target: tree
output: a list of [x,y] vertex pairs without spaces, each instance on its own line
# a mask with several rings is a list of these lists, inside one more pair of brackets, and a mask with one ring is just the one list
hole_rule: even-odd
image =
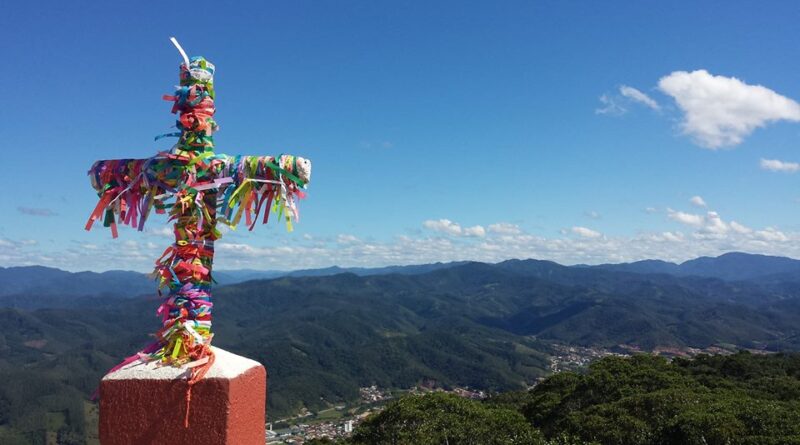
[[492,407],[486,404],[443,393],[434,393],[422,396],[407,396],[389,404],[384,411],[370,417],[355,430],[351,443],[355,444],[430,445],[509,445],[513,444],[528,445],[543,445],[544,441],[540,433],[531,427],[520,412],[508,409]]

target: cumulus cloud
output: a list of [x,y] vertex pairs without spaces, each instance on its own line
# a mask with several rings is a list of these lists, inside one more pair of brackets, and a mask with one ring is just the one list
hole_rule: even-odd
[[601,219],[602,217],[599,212],[593,211],[588,211],[584,212],[584,215],[592,219]]
[[[791,231],[774,226],[748,227],[711,210],[700,213],[689,213],[667,208],[661,213],[664,219],[682,224],[677,230],[644,231],[622,236],[611,236],[587,227],[573,226],[551,236],[544,236],[526,231],[516,225],[504,222],[466,227],[447,219],[421,221],[421,225],[427,229],[378,240],[348,234],[312,236],[285,234],[279,237],[248,237],[245,243],[231,237],[216,243],[215,266],[222,269],[292,270],[336,265],[370,267],[468,260],[495,262],[513,258],[534,258],[551,260],[564,264],[594,264],[656,259],[680,262],[701,256],[713,256],[732,251],[740,251],[800,258],[800,231]],[[134,269],[144,272],[152,270],[153,259],[163,250],[162,242],[152,238],[130,238],[122,231],[120,241],[88,235],[72,242],[72,247],[59,248],[50,243],[37,243],[27,240],[0,239],[0,267],[37,264],[72,270]]]
[[674,210],[670,208],[667,209],[667,214],[669,218],[680,223],[692,226],[698,227],[703,225],[704,219],[702,215],[692,214]]
[[305,242],[296,237],[284,246],[254,246],[246,244],[219,243],[217,266],[227,268],[295,269],[335,265],[346,266],[374,266],[429,263],[438,261],[471,260],[493,262],[514,258],[535,258],[552,260],[564,264],[593,264],[657,258],[672,261],[682,261],[704,255],[717,255],[734,250],[747,252],[800,257],[800,233],[783,231],[774,227],[751,229],[715,214],[708,216],[708,222],[700,226],[686,226],[685,230],[663,231],[615,237],[604,236],[590,229],[589,236],[583,236],[570,230],[563,236],[546,237],[520,230],[516,233],[501,233],[487,228],[484,237],[452,236],[431,236],[424,234],[398,236],[378,242],[368,241],[340,245],[334,240]]
[[668,209],[667,216],[671,219],[682,224],[695,228],[696,230],[693,234],[694,238],[698,239],[715,238],[720,238],[732,233],[742,235],[753,234],[753,230],[735,221],[725,222],[716,211],[709,211],[704,215],[692,214]]
[[656,111],[660,110],[658,103],[646,94],[635,88],[626,85],[622,85],[619,90],[621,95],[633,101],[644,105]]
[[703,147],[713,149],[740,144],[753,131],[772,122],[783,120],[800,121],[800,104],[761,85],[751,85],[733,77],[715,76],[703,69],[691,72],[676,71],[660,79],[658,86],[661,91],[673,98],[685,115],[681,126],[684,133],[692,137],[697,144]]
[[598,238],[602,236],[600,232],[584,227],[579,226],[571,227],[571,232],[582,237],[587,238]]
[[[732,251],[741,251],[800,258],[800,232],[788,232],[775,227],[750,228],[712,212],[702,216],[704,222],[698,226],[688,225],[682,230],[638,233],[626,236],[604,236],[591,229],[576,227],[566,231],[565,235],[546,237],[527,232],[507,233],[485,230],[485,237],[460,236],[402,235],[379,241],[364,241],[340,244],[337,237],[316,237],[311,242],[300,237],[288,235],[276,244],[274,240],[248,239],[248,243],[221,241],[216,244],[215,266],[222,269],[292,270],[337,265],[370,267],[465,260],[495,262],[513,258],[534,258],[551,260],[564,264],[593,264],[641,260],[654,258],[677,262],[701,256],[713,256]],[[159,252],[146,250],[139,244],[137,249],[128,249],[123,242],[109,241],[90,250],[79,244],[65,251],[48,251],[42,246],[26,246],[19,242],[3,239],[0,243],[0,266],[39,264],[74,270],[83,269],[103,270],[124,268],[145,271],[152,269],[152,262]]]
[[703,221],[703,226],[700,232],[702,234],[719,235],[723,235],[728,232],[730,228],[728,224],[724,222],[717,212],[709,211],[706,215]]
[[780,161],[781,160],[760,159],[760,165],[762,169],[771,171],[775,172],[794,173],[800,170],[800,163]]
[[486,235],[486,231],[483,226],[477,225],[472,227],[466,228],[464,230],[464,235],[467,236],[479,237],[483,237]]
[[440,219],[438,220],[427,220],[423,222],[423,226],[428,229],[438,232],[440,232],[452,235],[462,235],[462,227],[458,224],[447,219]]
[[478,225],[470,227],[463,227],[459,224],[447,219],[441,219],[437,220],[427,220],[423,222],[423,227],[434,231],[456,236],[478,237],[482,237],[486,235],[486,229],[482,226]]
[[693,206],[703,208],[707,207],[707,204],[701,196],[692,196],[694,197],[690,198],[690,202]]

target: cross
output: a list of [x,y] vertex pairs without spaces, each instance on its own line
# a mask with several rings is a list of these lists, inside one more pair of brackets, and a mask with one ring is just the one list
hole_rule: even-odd
[[235,228],[243,216],[251,231],[263,210],[263,223],[267,223],[270,213],[277,213],[292,231],[292,221],[299,219],[295,199],[304,197],[302,190],[310,180],[311,164],[309,160],[289,155],[271,156],[229,156],[215,153],[213,134],[219,127],[214,120],[214,65],[202,57],[189,58],[174,38],[173,42],[184,58],[180,68],[180,84],[175,94],[163,98],[173,102],[172,112],[178,114],[177,127],[181,132],[157,137],[174,136],[179,140],[172,149],[144,159],[98,160],[89,171],[92,184],[100,198],[86,225],[88,231],[96,221],[102,220],[117,238],[117,224],[129,225],[141,231],[152,210],[159,214],[167,213],[174,224],[175,243],[166,249],[156,263],[155,273],[159,278],[159,295],[163,289],[169,290],[157,312],[162,318],[162,327],[156,334],[156,341],[119,365],[116,369],[137,359],[157,360],[170,365],[186,365],[190,370],[189,387],[201,378],[213,363],[211,321],[211,292],[214,241],[220,238],[217,221]]

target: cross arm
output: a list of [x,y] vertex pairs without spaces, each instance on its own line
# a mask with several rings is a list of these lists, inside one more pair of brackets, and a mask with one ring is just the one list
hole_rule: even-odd
[[141,231],[152,209],[161,214],[174,205],[177,197],[195,196],[214,189],[218,195],[217,204],[221,221],[235,228],[244,214],[251,231],[255,224],[255,220],[266,202],[263,222],[266,223],[271,209],[286,218],[287,226],[291,231],[291,221],[299,219],[295,198],[304,198],[303,190],[311,178],[311,161],[291,155],[271,156],[238,156],[216,155],[211,152],[196,154],[189,152],[182,152],[177,154],[162,153],[150,158],[105,160],[97,161],[88,172],[92,185],[98,193],[100,199],[85,228],[89,231],[95,221],[102,219],[104,226],[111,228],[113,237],[117,237],[117,224],[129,225]]

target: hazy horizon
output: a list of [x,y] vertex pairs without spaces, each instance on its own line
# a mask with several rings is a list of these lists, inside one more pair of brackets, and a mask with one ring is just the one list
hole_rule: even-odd
[[[685,262],[701,258],[709,258],[709,256],[700,256],[677,262],[654,258],[644,258],[632,261],[603,263],[564,263],[544,258],[509,258],[497,261],[484,261],[468,259],[460,259],[449,261],[438,261],[426,263],[415,262],[400,264],[387,264],[372,266],[368,266],[333,264],[325,266],[305,268],[283,269],[261,269],[244,267],[237,269],[214,268],[216,272],[225,273],[233,272],[276,273],[289,273],[302,270],[322,270],[331,268],[352,269],[378,269],[396,267],[406,267],[421,266],[440,263],[445,264],[463,262],[478,262],[490,264],[496,264],[506,261],[525,261],[529,260],[542,261],[550,261],[566,267],[583,266],[610,265],[632,263],[639,261],[662,261],[679,265]],[[100,273],[113,271],[142,273],[147,274],[151,273],[152,269],[141,270],[118,268],[96,269],[66,268],[50,266],[39,264],[20,264],[22,265],[0,266],[1,268],[22,267],[34,267],[38,266],[51,267],[73,273],[88,272]],[[763,255],[764,254],[736,251],[731,251],[710,257],[713,258],[729,254]],[[800,258],[778,255],[767,255],[769,256],[800,260]]]

